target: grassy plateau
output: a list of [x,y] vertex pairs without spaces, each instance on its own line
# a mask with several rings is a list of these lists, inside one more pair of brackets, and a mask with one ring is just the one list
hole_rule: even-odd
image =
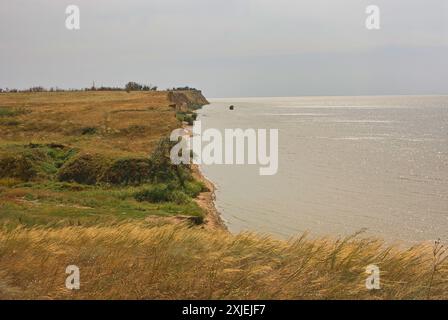
[[[223,228],[207,227],[208,213],[197,203],[198,196],[208,190],[204,182],[196,179],[190,167],[172,165],[169,158],[170,143],[166,138],[172,130],[195,119],[194,109],[205,103],[203,97],[194,92],[176,93],[161,91],[141,92],[109,91],[81,92],[0,93],[0,299],[316,299],[448,299],[448,267],[447,250],[440,242],[423,244],[411,247],[395,246],[359,234],[339,239],[298,236],[287,241],[254,233],[231,234]],[[78,265],[82,281],[80,290],[68,290],[65,286],[67,265]],[[366,268],[375,264],[380,270],[380,290],[366,289]]]

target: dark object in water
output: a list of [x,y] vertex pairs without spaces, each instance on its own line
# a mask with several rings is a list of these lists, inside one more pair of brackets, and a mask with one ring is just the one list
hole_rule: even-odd
[[230,105],[229,109],[232,110],[234,110],[234,106],[232,105]]

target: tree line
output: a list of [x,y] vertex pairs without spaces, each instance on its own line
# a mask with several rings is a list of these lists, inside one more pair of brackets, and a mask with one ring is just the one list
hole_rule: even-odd
[[[0,88],[0,93],[6,93],[29,92],[68,92],[91,91],[124,91],[128,92],[135,91],[157,91],[158,87],[157,86],[141,84],[133,81],[127,83],[124,87],[115,87],[103,86],[97,87],[93,84],[91,87],[79,89],[63,89],[55,87],[46,88],[42,86],[36,86],[25,89],[7,88]],[[198,89],[187,86],[182,87],[178,87],[168,88],[167,91],[185,91],[189,90],[196,91]]]

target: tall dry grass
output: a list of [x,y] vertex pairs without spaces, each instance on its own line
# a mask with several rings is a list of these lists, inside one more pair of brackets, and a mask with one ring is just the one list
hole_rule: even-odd
[[164,91],[134,92],[88,91],[90,92],[53,92],[31,93],[6,93],[0,95],[0,106],[4,112],[10,113],[9,117],[1,117],[6,123],[0,122],[0,145],[5,144],[22,144],[46,142],[59,143],[80,149],[86,152],[90,152],[123,156],[136,155],[145,156],[150,152],[160,138],[169,135],[172,130],[179,127],[179,123],[175,117],[175,110],[169,106],[168,93]]
[[[169,225],[153,227],[135,223],[128,223],[112,226],[80,227],[67,227],[59,229],[21,228],[10,230],[3,228],[0,232],[0,299],[24,298],[29,299],[196,299],[448,299],[448,263],[443,246],[422,245],[408,249],[402,249],[385,245],[382,241],[356,236],[338,240],[324,239],[311,240],[305,236],[289,241],[276,240],[270,237],[249,233],[234,235],[218,231],[214,232],[177,225]],[[65,267],[74,264],[80,268],[81,280],[81,290],[71,291],[65,288]],[[375,263],[380,269],[381,290],[366,290],[365,283],[367,276],[365,267]]]

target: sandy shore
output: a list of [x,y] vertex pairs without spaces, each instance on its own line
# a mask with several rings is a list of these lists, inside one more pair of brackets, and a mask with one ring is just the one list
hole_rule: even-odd
[[204,224],[207,228],[214,229],[218,229],[228,231],[227,227],[222,219],[220,214],[217,210],[214,203],[215,197],[215,188],[214,184],[205,177],[200,170],[198,165],[192,164],[191,168],[194,178],[198,180],[203,182],[209,191],[204,192],[200,193],[196,199],[194,199],[199,206],[204,210],[206,214]]
[[[211,229],[227,231],[228,233],[228,229],[220,214],[216,208],[214,203],[215,199],[215,188],[214,184],[205,177],[200,170],[198,164],[191,164],[190,167],[194,178],[198,180],[203,182],[209,191],[201,192],[194,200],[205,212],[204,227]],[[182,128],[187,131],[190,136],[192,136],[192,126],[187,125],[183,124]]]

